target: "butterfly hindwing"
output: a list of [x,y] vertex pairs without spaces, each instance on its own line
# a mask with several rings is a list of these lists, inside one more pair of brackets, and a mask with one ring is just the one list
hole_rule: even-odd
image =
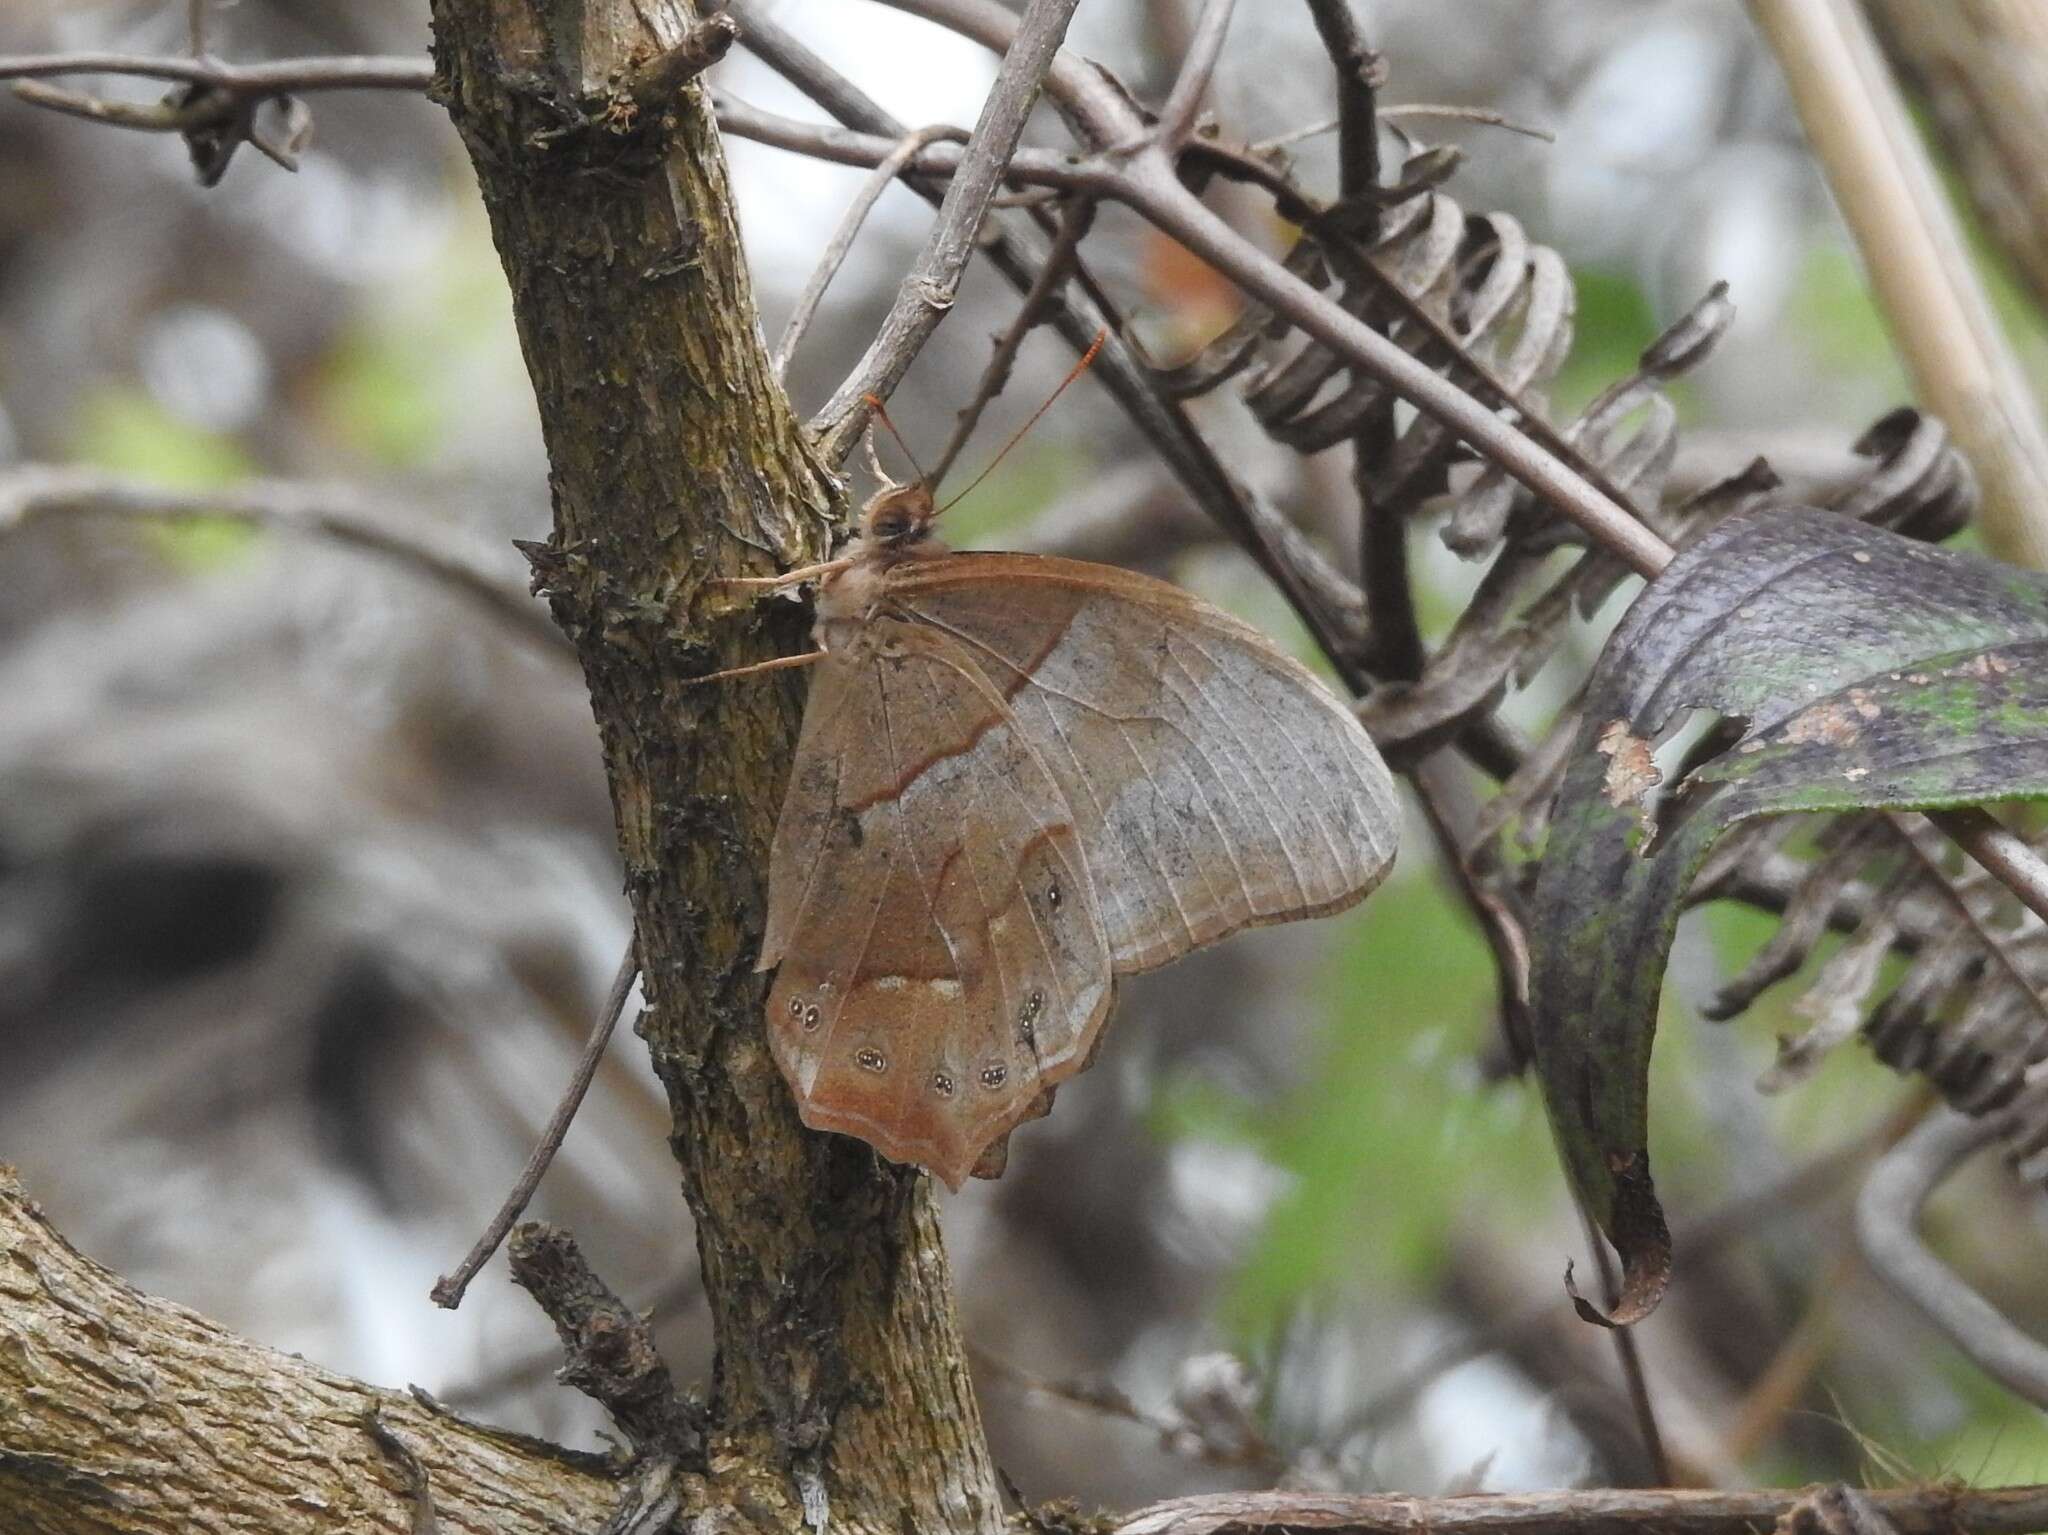
[[1073,814],[1060,789],[970,652],[942,635],[877,619],[866,656],[830,659],[819,668],[771,861],[771,913],[761,963],[782,965],[769,1000],[770,1040],[808,1125],[858,1135],[894,1159],[924,1164],[957,1186],[988,1146],[1026,1115],[1044,1089],[1082,1066],[1108,1008],[1111,961]]

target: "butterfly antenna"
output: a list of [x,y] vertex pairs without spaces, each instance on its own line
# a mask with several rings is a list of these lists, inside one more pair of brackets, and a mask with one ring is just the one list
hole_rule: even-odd
[[1009,439],[983,469],[968,485],[937,509],[942,513],[963,499],[981,484],[1072,384],[1090,367],[1106,340],[1107,327],[1098,331],[1086,351],[1051,395]]
[[[920,483],[926,483],[926,476],[907,443],[890,418],[882,400],[874,394],[864,395],[865,401],[908,459]],[[877,474],[886,482],[891,483],[886,475],[881,474],[877,463]]]

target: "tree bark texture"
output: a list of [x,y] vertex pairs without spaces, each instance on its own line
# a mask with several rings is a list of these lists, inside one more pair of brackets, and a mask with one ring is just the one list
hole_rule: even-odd
[[2048,160],[2040,152],[2048,137],[2048,11],[2035,0],[1867,0],[1891,63],[1927,103],[1941,144],[1961,176],[1979,216],[2029,288],[2036,304],[2048,309]]
[[647,109],[642,82],[688,37],[695,17],[683,0],[434,0],[439,88],[471,154],[507,277],[551,461],[556,526],[535,570],[581,657],[603,743],[649,1006],[641,1027],[671,1101],[683,1188],[693,1214],[717,1343],[708,1498],[772,1529],[818,1523],[827,1501],[834,1530],[990,1530],[1002,1521],[997,1489],[961,1347],[929,1180],[883,1162],[859,1142],[804,1131],[765,1043],[763,979],[752,971],[765,911],[767,851],[801,714],[802,683],[775,676],[693,687],[703,672],[801,647],[801,612],[785,599],[743,608],[705,584],[717,576],[761,573],[820,552],[835,494],[768,367],[714,123],[696,84]]
[[468,1424],[401,1393],[384,1392],[245,1341],[182,1307],[143,1295],[75,1251],[50,1226],[6,1169],[0,1167],[0,1529],[7,1535],[204,1535],[235,1530],[287,1535],[410,1531],[415,1508],[401,1464],[377,1445],[364,1420],[371,1411],[420,1459],[444,1535],[547,1535],[601,1529],[614,1498],[611,1476],[603,1461]]

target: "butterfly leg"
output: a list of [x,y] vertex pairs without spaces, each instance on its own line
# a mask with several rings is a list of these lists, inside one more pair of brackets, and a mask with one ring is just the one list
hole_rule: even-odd
[[781,590],[837,573],[849,567],[852,562],[848,557],[796,568],[777,576],[722,578],[713,583],[722,588],[739,588],[770,592]]
[[827,651],[819,649],[794,655],[778,657],[685,680],[683,686],[695,686],[714,682],[730,680],[745,676],[812,664],[825,658]]

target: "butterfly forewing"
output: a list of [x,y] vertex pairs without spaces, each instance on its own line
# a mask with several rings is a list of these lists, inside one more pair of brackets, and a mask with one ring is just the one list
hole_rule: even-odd
[[1146,970],[1246,926],[1326,913],[1352,904],[1377,884],[1392,861],[1396,832],[1391,777],[1350,712],[1305,670],[1251,628],[1167,584],[1108,567],[1018,554],[988,553],[913,562],[890,572],[890,606],[955,640],[977,658],[1073,809],[1117,972]]
[[942,633],[875,620],[861,656],[830,659],[819,668],[771,861],[771,911],[761,964],[782,963],[769,1003],[771,1043],[809,1125],[859,1135],[896,1160],[923,1163],[957,1186],[987,1146],[1025,1115],[1044,1088],[1080,1067],[1108,1008],[1111,962],[1074,817],[1057,782],[1006,710],[980,659]]

